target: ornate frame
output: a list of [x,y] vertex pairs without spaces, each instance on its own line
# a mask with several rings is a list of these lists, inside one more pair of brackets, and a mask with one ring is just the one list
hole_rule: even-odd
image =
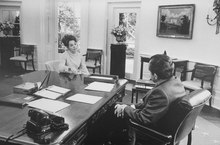
[[157,30],[156,35],[159,37],[171,38],[188,39],[192,39],[193,29],[194,17],[195,9],[195,5],[193,4],[184,4],[182,5],[165,5],[159,6],[158,11]]

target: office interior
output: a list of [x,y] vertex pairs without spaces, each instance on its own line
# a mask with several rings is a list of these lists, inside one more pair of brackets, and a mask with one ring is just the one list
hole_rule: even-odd
[[[1,12],[0,17],[1,22],[4,18],[4,11],[19,11],[20,23],[20,34],[15,37],[20,37],[20,43],[25,44],[30,44],[35,45],[34,56],[34,64],[36,70],[45,70],[45,62],[59,59],[61,55],[58,51],[58,18],[58,3],[64,1],[70,1],[74,3],[79,7],[80,11],[79,15],[80,19],[80,50],[82,54],[86,54],[88,48],[102,50],[102,55],[101,74],[110,74],[111,54],[111,44],[116,43],[115,37],[111,34],[111,29],[118,25],[118,14],[124,12],[136,12],[135,42],[132,42],[134,47],[132,65],[128,65],[129,71],[125,73],[125,77],[132,82],[140,78],[141,56],[150,55],[166,52],[170,57],[184,60],[188,60],[187,69],[192,69],[195,63],[203,63],[218,66],[218,70],[215,77],[213,95],[213,101],[212,108],[220,111],[220,73],[219,68],[220,64],[219,49],[219,44],[220,34],[215,34],[218,28],[217,24],[212,25],[212,26],[207,23],[207,15],[212,13],[213,4],[214,0],[205,1],[191,0],[183,0],[179,1],[171,0],[116,0],[0,0],[0,8]],[[193,4],[195,7],[193,24],[192,25],[192,38],[188,39],[183,38],[163,37],[158,37],[157,34],[159,6],[174,5],[184,5],[186,4]],[[143,74],[146,80],[149,76],[149,72],[145,70]],[[28,64],[28,70],[32,70],[31,64]],[[186,75],[186,79],[190,79],[190,75]],[[1,37],[5,37],[3,33],[1,31]],[[147,70],[147,65],[143,68]],[[215,144],[220,144],[217,140]],[[127,88],[131,90],[129,85]]]

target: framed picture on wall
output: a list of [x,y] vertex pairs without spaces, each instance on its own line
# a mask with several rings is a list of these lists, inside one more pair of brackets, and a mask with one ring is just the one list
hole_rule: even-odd
[[158,11],[157,27],[157,31],[156,35],[159,37],[171,38],[188,39],[192,39],[193,29],[194,15],[195,9],[195,5],[193,4],[186,4],[182,5],[167,5],[159,6]]

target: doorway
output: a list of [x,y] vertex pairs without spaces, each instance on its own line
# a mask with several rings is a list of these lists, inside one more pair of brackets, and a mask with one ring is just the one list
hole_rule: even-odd
[[[118,2],[114,3],[109,3],[108,6],[108,30],[107,55],[109,59],[110,57],[110,47],[111,43],[116,43],[115,37],[111,34],[111,30],[115,27],[122,25],[126,28],[127,31],[126,40],[125,42],[127,46],[126,52],[125,71],[125,77],[128,79],[135,79],[135,74],[137,67],[134,62],[136,62],[138,54],[138,41],[137,37],[139,17],[140,6],[140,2],[124,2],[116,3]],[[107,66],[110,66],[110,60],[107,60]],[[110,68],[107,68],[107,73],[110,72]]]
[[68,34],[72,34],[77,38],[79,46],[80,46],[80,33],[81,15],[81,5],[80,0],[73,0],[75,1],[69,0],[64,0],[66,1],[60,0],[56,0],[55,9],[56,12],[55,13],[55,36],[56,41],[55,42],[55,47],[57,48],[57,52],[58,56],[56,57],[60,58],[60,54],[62,54],[65,50],[66,49],[62,43],[61,41],[64,35]]

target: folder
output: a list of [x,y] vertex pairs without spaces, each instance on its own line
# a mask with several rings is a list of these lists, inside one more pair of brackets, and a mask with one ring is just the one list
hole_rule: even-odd
[[6,106],[11,106],[15,107],[22,108],[26,106],[28,102],[32,101],[36,99],[36,97],[24,94],[20,94],[12,93],[12,94],[2,97],[0,97],[0,104]]
[[56,99],[62,96],[63,96],[69,92],[70,92],[70,89],[65,88],[53,85],[51,86],[50,86],[41,90],[38,91],[33,94],[34,95],[40,97],[52,99]]

